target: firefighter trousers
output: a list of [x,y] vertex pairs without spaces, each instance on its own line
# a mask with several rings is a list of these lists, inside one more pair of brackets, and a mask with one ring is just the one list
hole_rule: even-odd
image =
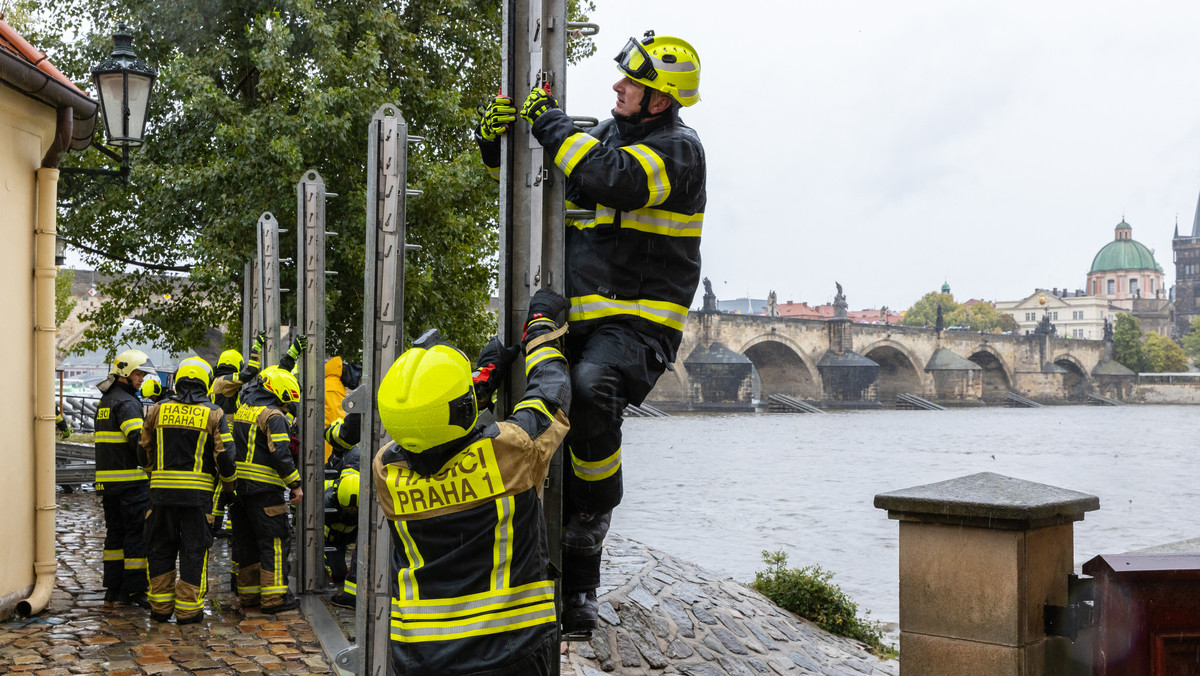
[[146,592],[148,587],[145,530],[146,513],[149,507],[149,484],[144,482],[115,493],[107,491],[101,496],[106,528],[103,555],[103,584],[106,589],[106,600],[119,601]]
[[[207,574],[208,552],[213,540],[207,518],[208,506],[152,505],[147,518],[146,530],[148,553],[150,590],[148,595],[153,613],[164,616],[174,613],[178,620],[187,620],[202,613],[207,589]],[[178,580],[176,580],[176,563],[178,559]]]
[[238,563],[237,586],[239,599],[243,607],[261,604],[264,609],[283,603],[288,590],[288,572],[287,559],[290,549],[289,505],[284,501],[281,491],[239,496],[240,508],[234,517],[234,530],[235,550]]
[[[570,414],[571,427],[565,439],[566,456],[563,464],[564,510],[568,512],[600,513],[610,511],[621,502],[623,491],[621,452],[623,412],[628,404],[641,404],[667,366],[664,348],[659,341],[636,330],[629,323],[613,322],[581,335],[568,333],[567,338],[567,359],[571,365],[572,395]],[[568,591],[595,589],[599,583],[600,555],[581,555],[563,550],[564,588]]]

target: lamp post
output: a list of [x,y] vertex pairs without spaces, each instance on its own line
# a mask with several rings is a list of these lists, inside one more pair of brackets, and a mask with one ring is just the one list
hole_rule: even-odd
[[119,154],[110,148],[94,143],[90,146],[120,164],[117,169],[67,168],[60,169],[59,201],[70,203],[96,194],[111,184],[128,184],[130,171],[129,148],[142,145],[152,90],[156,77],[156,72],[136,56],[132,48],[132,36],[122,23],[113,35],[114,48],[109,57],[91,70],[92,78],[100,97],[101,109],[108,145],[121,148]]

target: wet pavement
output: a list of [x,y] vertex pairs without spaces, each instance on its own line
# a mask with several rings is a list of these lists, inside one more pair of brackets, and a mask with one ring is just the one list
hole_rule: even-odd
[[45,611],[35,617],[0,622],[0,673],[26,673],[42,676],[78,674],[109,674],[114,676],[230,674],[272,676],[334,673],[330,663],[311,627],[298,609],[272,616],[251,608],[242,613],[237,607],[236,595],[229,590],[229,541],[218,539],[210,552],[208,605],[203,622],[184,626],[150,621],[148,610],[133,606],[104,608],[101,559],[104,527],[99,497],[89,490],[68,494],[58,493],[56,588]]

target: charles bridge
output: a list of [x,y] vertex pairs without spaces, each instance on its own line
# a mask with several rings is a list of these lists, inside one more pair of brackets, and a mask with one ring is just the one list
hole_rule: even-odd
[[[912,394],[929,400],[962,404],[1001,403],[1010,392],[1043,403],[1085,401],[1091,393],[1121,400],[1132,394],[1137,375],[1111,360],[1111,343],[1046,335],[1014,335],[857,323],[845,319],[816,320],[722,313],[706,310],[689,312],[675,369],[664,374],[648,399],[652,404],[678,408],[749,404],[776,394],[831,404],[849,405],[860,402],[894,405],[898,394]],[[846,373],[859,371],[847,386]]]

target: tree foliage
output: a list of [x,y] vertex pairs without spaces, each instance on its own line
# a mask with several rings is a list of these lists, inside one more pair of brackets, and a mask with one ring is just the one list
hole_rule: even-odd
[[74,281],[75,271],[71,269],[65,269],[59,268],[55,280],[55,328],[61,327],[62,323],[67,319],[76,306],[78,301],[72,295],[72,289]]
[[[410,146],[409,186],[425,193],[407,202],[408,239],[422,248],[407,255],[405,326],[408,340],[431,326],[470,352],[495,325],[485,306],[496,275],[496,185],[480,167],[471,135],[477,105],[494,93],[500,72],[500,0],[180,0],[35,0],[42,20],[30,36],[77,83],[111,50],[110,34],[120,20],[128,21],[138,56],[159,70],[145,146],[134,153],[131,183],[60,211],[59,230],[102,273],[127,275],[99,289],[105,302],[83,318],[93,323],[76,349],[112,349],[121,341],[147,339],[179,354],[200,343],[207,327],[228,328],[227,343],[239,342],[243,268],[256,253],[256,222],[268,210],[291,232],[281,236],[280,255],[295,258],[296,184],[307,169],[317,170],[336,197],[326,204],[327,229],[341,234],[327,241],[327,268],[339,274],[327,278],[327,352],[356,359],[362,342],[365,199],[368,121],[381,104],[393,101],[424,145]],[[134,335],[118,336],[123,317],[140,314],[142,323]],[[96,164],[98,154],[70,154],[63,164]],[[283,317],[294,316],[294,294],[283,294]],[[281,287],[294,290],[294,271],[285,267]],[[590,53],[590,41],[572,46],[575,56]]]
[[1155,332],[1151,332],[1147,334],[1143,347],[1143,364],[1147,372],[1166,373],[1175,373],[1187,370],[1187,356],[1183,348],[1167,336]]
[[997,311],[991,303],[985,302],[980,302],[969,305],[964,304],[959,306],[952,312],[944,317],[945,325],[961,327],[977,332],[1011,331],[1019,328],[1015,320],[1009,314]]
[[906,311],[902,324],[906,326],[929,327],[935,326],[938,305],[942,305],[943,319],[946,327],[953,325],[948,320],[949,316],[956,311],[959,307],[952,294],[946,294],[934,291],[926,294],[916,302]]
[[1188,330],[1184,335],[1182,339],[1183,348],[1187,356],[1191,358],[1194,362],[1200,358],[1200,314],[1192,319]]
[[1139,320],[1135,317],[1128,313],[1121,313],[1116,316],[1113,332],[1113,359],[1133,371],[1140,372],[1144,371],[1144,358],[1142,346],[1143,334]]

